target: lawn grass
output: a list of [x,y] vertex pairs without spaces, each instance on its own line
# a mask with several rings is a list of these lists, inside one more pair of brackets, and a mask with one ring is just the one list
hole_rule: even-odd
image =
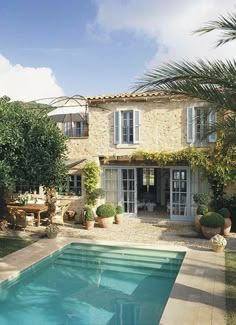
[[226,323],[227,325],[231,325],[236,324],[236,252],[226,252],[225,255],[225,274],[226,294]]
[[2,237],[4,238],[0,238],[0,257],[3,257],[18,250],[27,246],[33,243],[33,241],[19,238],[6,238]]

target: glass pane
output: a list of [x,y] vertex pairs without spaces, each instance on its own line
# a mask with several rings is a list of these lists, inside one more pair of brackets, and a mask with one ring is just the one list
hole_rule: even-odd
[[179,194],[175,193],[174,193],[172,197],[173,203],[174,204],[179,203],[179,197],[180,199]]
[[180,191],[182,192],[186,192],[187,190],[187,185],[186,181],[181,181],[181,187]]
[[180,194],[180,203],[182,204],[186,204],[186,194]]
[[122,177],[123,179],[127,179],[127,171],[128,170],[124,169],[122,171]]
[[183,171],[182,169],[181,174],[181,178],[182,180],[186,180],[186,171]]
[[173,184],[173,192],[178,192],[179,190],[179,182],[178,181],[174,181]]
[[180,176],[180,172],[178,171],[173,171],[173,179],[175,180],[179,180]]
[[134,170],[133,169],[129,169],[128,171],[129,179],[134,179]]

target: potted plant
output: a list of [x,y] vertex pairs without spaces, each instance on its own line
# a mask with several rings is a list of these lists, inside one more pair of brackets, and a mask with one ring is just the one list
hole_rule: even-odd
[[113,223],[116,212],[115,208],[110,204],[103,204],[99,206],[96,211],[96,215],[98,216],[97,220],[100,227],[105,228],[111,227],[111,226]]
[[58,234],[60,230],[58,226],[54,224],[51,224],[47,226],[45,230],[46,234],[48,238],[53,238],[57,237]]
[[223,216],[215,212],[208,212],[200,219],[201,229],[203,234],[205,238],[209,239],[215,235],[221,233],[221,228],[223,227],[224,223],[225,222]]
[[218,252],[223,252],[227,243],[226,239],[222,236],[218,234],[214,236],[211,239],[211,243],[213,251],[217,252],[220,253]]
[[94,213],[91,207],[90,206],[86,206],[84,210],[84,224],[86,229],[89,230],[93,228],[95,223]]
[[119,204],[116,208],[115,221],[116,224],[121,224],[123,219],[123,207],[120,205]]
[[225,236],[229,236],[229,235],[231,228],[232,223],[231,220],[231,215],[228,209],[226,208],[220,208],[222,209],[218,210],[218,213],[224,217],[225,223],[223,227],[222,226],[222,230],[221,234]]
[[197,208],[196,214],[197,213],[195,218],[194,220],[195,228],[197,232],[201,232],[201,227],[200,220],[203,216],[204,215],[208,212],[208,207],[205,205],[199,205]]

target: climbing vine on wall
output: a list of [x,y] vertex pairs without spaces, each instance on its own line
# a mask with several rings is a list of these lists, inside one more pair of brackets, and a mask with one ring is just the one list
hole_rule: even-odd
[[90,162],[85,165],[85,166],[83,170],[84,174],[84,183],[86,195],[86,204],[94,206],[96,203],[97,198],[102,195],[101,191],[102,190],[97,188],[98,184],[100,180],[100,169],[98,165],[94,162]]
[[193,169],[198,168],[202,170],[210,185],[212,192],[214,200],[219,207],[222,201],[224,188],[228,181],[231,180],[235,172],[235,159],[233,150],[228,150],[226,153],[222,154],[222,143],[220,139],[214,147],[206,149],[200,148],[188,148],[173,152],[150,152],[138,151],[131,156],[131,160],[137,160],[141,159],[145,161],[147,165],[152,164],[156,164],[161,167],[173,165],[179,165],[183,164],[191,166]]

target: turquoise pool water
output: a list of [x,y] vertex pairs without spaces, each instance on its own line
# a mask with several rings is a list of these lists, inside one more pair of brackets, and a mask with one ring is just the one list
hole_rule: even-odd
[[0,287],[0,325],[49,325],[53,324],[70,325],[90,325],[109,325],[118,324],[122,325],[147,324],[158,324],[184,257],[185,253],[96,245],[78,244],[72,244],[21,273],[19,277],[3,283]]

